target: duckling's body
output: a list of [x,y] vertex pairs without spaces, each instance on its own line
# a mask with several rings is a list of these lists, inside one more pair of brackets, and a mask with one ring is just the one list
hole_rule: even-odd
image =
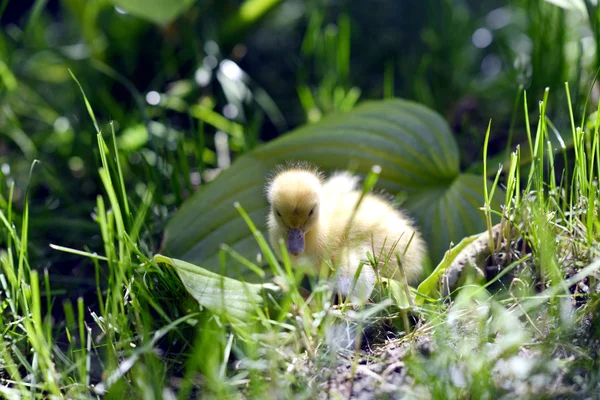
[[[386,200],[374,194],[367,194],[355,214],[353,214],[362,192],[357,190],[358,178],[346,173],[336,174],[326,180],[315,170],[304,167],[294,167],[280,172],[268,183],[267,194],[271,207],[268,219],[269,236],[272,247],[281,258],[279,240],[284,239],[293,264],[298,264],[303,256],[308,258],[311,264],[318,267],[325,261],[331,261],[336,270],[336,291],[355,300],[367,300],[370,296],[376,280],[376,273],[367,261],[367,251],[379,259],[378,272],[380,276],[396,279],[401,278],[396,253],[400,259],[404,273],[409,283],[415,284],[421,276],[425,245],[421,235],[409,219]],[[363,259],[365,263],[353,289],[354,276]]]

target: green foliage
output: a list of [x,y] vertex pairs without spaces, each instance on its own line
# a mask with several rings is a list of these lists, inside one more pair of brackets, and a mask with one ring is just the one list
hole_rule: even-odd
[[165,264],[175,269],[179,277],[189,293],[197,300],[199,304],[214,313],[235,320],[247,321],[259,310],[264,307],[263,300],[265,296],[263,292],[267,290],[273,293],[278,292],[278,287],[274,285],[262,284],[251,284],[224,277],[187,262],[159,255],[154,255],[153,260],[160,264]]
[[[24,2],[0,0],[0,360],[0,395],[10,398],[132,398],[247,397],[315,398],[325,393],[334,398],[337,378],[344,390],[393,388],[391,396],[489,398],[595,396],[600,388],[596,356],[600,226],[598,215],[600,163],[599,117],[584,118],[598,107],[594,88],[589,89],[600,62],[600,8],[595,1],[513,0],[504,3],[457,0],[354,2],[312,2],[271,0],[171,2],[158,13],[159,0],[141,1],[36,0],[30,10],[14,15]],[[431,249],[439,256],[466,231],[481,232],[492,214],[517,227],[526,238],[512,249],[525,252],[486,283],[458,288],[451,299],[438,299],[432,289],[442,269],[463,246],[459,243],[419,290],[434,296],[421,306],[414,290],[395,282],[383,282],[378,303],[363,310],[332,306],[325,282],[308,276],[312,292],[307,298],[301,287],[303,273],[273,259],[264,240],[263,178],[275,162],[289,157],[311,159],[330,170],[347,167],[364,175],[375,162],[384,168],[377,187],[396,194],[426,230],[446,237]],[[259,299],[276,310],[248,307],[240,316],[255,312],[257,324],[236,325],[219,313],[200,311],[184,282],[232,283],[211,273],[264,280],[267,274],[251,261],[259,250],[278,279],[277,303],[263,290]],[[358,348],[346,353],[329,327],[342,322],[344,336],[354,324],[372,324],[375,316],[399,329],[376,337],[389,342],[377,358]],[[199,187],[199,191],[169,223],[166,249],[202,259],[202,270],[172,259],[172,266],[158,268],[150,256],[158,252],[162,228],[177,207]],[[488,175],[507,187],[503,208],[482,194],[483,177],[459,172],[480,172],[484,151]],[[394,101],[365,104],[348,114],[357,100],[410,98],[436,110],[448,122],[414,104]],[[492,37],[484,48],[474,46],[474,33],[482,27]],[[250,230],[232,204],[237,199],[249,212]],[[90,101],[83,101],[68,72],[78,77]],[[285,130],[320,120],[272,142]],[[87,102],[96,108],[96,126],[89,121]],[[354,359],[347,375],[343,373],[347,355]],[[225,139],[228,147],[219,153],[215,141]],[[433,353],[422,349],[427,339],[433,343]],[[220,157],[236,160],[230,170]],[[442,132],[442,140],[429,140],[434,132]],[[495,175],[498,162],[507,175]],[[240,281],[236,288],[258,288]],[[408,312],[421,321],[413,327]],[[216,170],[222,175],[209,183]]]
[[[311,14],[301,48],[301,52],[307,63],[313,64],[312,68],[300,71],[297,89],[299,100],[305,112],[307,121],[316,122],[324,115],[333,111],[350,111],[360,97],[361,91],[358,87],[350,85],[351,33],[351,23],[348,14],[340,14],[336,25],[330,24],[324,26],[325,17],[322,11],[317,9]],[[310,70],[316,71],[319,81],[315,88],[310,86]]]
[[164,25],[170,22],[188,9],[192,5],[195,0],[110,0],[118,7],[127,12],[155,23]]

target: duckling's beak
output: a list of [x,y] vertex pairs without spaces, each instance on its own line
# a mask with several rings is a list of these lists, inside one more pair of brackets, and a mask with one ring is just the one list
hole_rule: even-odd
[[292,229],[288,231],[286,246],[289,253],[295,256],[297,256],[303,252],[305,247],[305,234],[302,229]]

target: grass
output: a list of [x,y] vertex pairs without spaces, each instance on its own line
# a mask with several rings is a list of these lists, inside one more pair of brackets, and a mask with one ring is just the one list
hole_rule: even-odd
[[[0,264],[0,393],[6,398],[108,398],[273,397],[341,397],[370,390],[382,396],[398,393],[420,398],[523,398],[598,395],[598,275],[600,143],[598,114],[581,111],[581,82],[586,82],[586,58],[566,55],[564,48],[577,41],[569,35],[569,15],[549,4],[517,0],[511,6],[528,8],[537,17],[525,27],[511,26],[511,32],[494,31],[499,49],[490,50],[508,58],[510,36],[526,30],[533,43],[531,76],[518,69],[481,88],[497,98],[519,86],[518,102],[506,101],[513,113],[509,129],[517,144],[504,168],[497,172],[489,154],[498,124],[464,124],[470,127],[488,126],[483,144],[477,129],[476,152],[481,153],[486,176],[496,177],[490,188],[485,180],[487,203],[482,207],[491,230],[491,214],[502,216],[505,235],[483,267],[488,282],[468,281],[447,298],[429,296],[426,302],[412,302],[407,286],[382,282],[375,303],[355,310],[349,304],[333,305],[325,277],[305,276],[302,271],[292,269],[288,259],[277,261],[264,238],[241,208],[279,287],[251,305],[248,320],[241,322],[227,314],[200,309],[174,268],[154,260],[162,225],[172,210],[198,186],[191,178],[218,166],[218,152],[212,148],[211,135],[216,128],[227,133],[232,151],[239,155],[259,144],[263,112],[282,131],[286,122],[273,101],[253,80],[244,79],[244,90],[257,96],[245,120],[231,121],[218,112],[224,100],[215,94],[192,106],[183,80],[161,92],[160,106],[146,108],[136,85],[97,59],[92,73],[77,63],[75,73],[85,85],[97,81],[92,100],[71,101],[68,93],[51,105],[29,88],[29,78],[8,55],[0,63],[2,103],[11,137],[24,154],[18,164],[40,155],[56,139],[58,165],[32,163],[23,168],[30,179],[0,181]],[[302,61],[296,82],[299,108],[309,123],[334,110],[349,110],[359,98],[371,96],[368,85],[355,84],[376,65],[383,81],[375,86],[388,98],[402,93],[449,111],[459,96],[469,92],[470,81],[445,68],[450,53],[453,65],[477,65],[480,55],[462,50],[473,29],[465,28],[448,38],[444,26],[465,16],[460,9],[444,2],[442,24],[427,13],[430,24],[413,29],[427,39],[414,54],[429,56],[417,61],[387,52],[384,62],[356,60],[356,36],[363,36],[349,11],[333,19],[323,11],[311,13],[301,46]],[[85,230],[61,228],[54,218],[42,232],[59,231],[50,249],[39,250],[38,229],[52,210],[48,204],[30,204],[41,185],[61,194],[61,200],[91,219]],[[99,104],[125,128],[143,120],[149,134],[143,146],[132,151],[119,146],[114,124],[103,124],[95,117],[90,104]],[[71,175],[74,153],[103,192],[91,202],[79,200],[79,181],[71,187],[64,177]],[[58,281],[66,255],[76,260],[81,275],[92,277],[87,288],[73,295]],[[22,41],[32,48],[44,48],[42,0],[30,14]],[[55,136],[43,136],[72,103],[92,118]],[[171,82],[179,73],[175,55],[162,50],[156,81]],[[129,90],[136,105],[123,111],[109,93],[113,80]],[[79,22],[94,47],[98,26],[92,4]],[[504,208],[491,210],[488,201],[501,185],[506,194]],[[172,127],[165,115],[167,110],[189,121],[189,128]],[[220,266],[226,269],[230,258],[243,259],[233,250],[223,245]],[[139,23],[123,21],[129,42],[135,43]],[[194,40],[178,54],[181,59],[197,59]],[[553,144],[557,135],[573,142],[572,151]],[[561,82],[569,78],[572,87],[546,89],[547,82]],[[244,100],[226,92],[227,102],[250,108]],[[260,276],[260,264],[246,259],[241,262]],[[213,76],[224,89],[229,82],[215,68]],[[559,49],[554,69],[545,63],[554,49]],[[92,51],[109,61],[115,54],[92,47]],[[599,23],[591,17],[592,34],[598,39]],[[124,52],[123,60],[135,60],[140,54]],[[19,48],[19,40],[11,38],[6,46]],[[598,14],[598,8],[588,4],[588,15]],[[24,96],[32,106],[23,108],[19,95]],[[39,118],[25,118],[34,109]],[[93,125],[95,134],[84,134]],[[305,293],[306,279],[312,291]]]
[[[32,269],[28,260],[29,215],[27,201],[18,227],[11,208],[14,184],[7,196],[9,208],[0,213],[6,249],[2,254],[1,297],[3,333],[0,346],[4,368],[0,389],[7,398],[123,396],[186,398],[200,394],[210,397],[314,397],[323,393],[357,393],[370,386],[378,394],[402,393],[418,397],[550,397],[598,393],[595,332],[598,298],[596,292],[600,224],[597,217],[599,160],[598,119],[590,132],[572,123],[575,140],[573,167],[567,181],[565,171],[556,171],[556,151],[548,142],[549,120],[545,113],[548,95],[541,101],[535,133],[529,137],[532,162],[528,174],[520,175],[520,148],[511,154],[508,172],[488,189],[492,193],[502,181],[507,197],[501,211],[484,207],[484,212],[501,214],[504,225],[517,227],[517,236],[504,235],[502,243],[493,243],[494,255],[486,265],[489,284],[468,283],[454,291],[453,296],[420,303],[395,303],[386,286],[380,286],[381,299],[361,309],[330,304],[331,294],[324,276],[310,278],[312,294],[302,296],[303,271],[292,269],[287,258],[279,263],[264,238],[238,204],[238,210],[244,216],[276,278],[279,289],[253,304],[245,319],[233,319],[229,313],[199,310],[172,268],[155,262],[141,244],[146,218],[153,208],[153,190],[147,190],[140,204],[129,204],[113,130],[105,138],[84,95],[97,135],[101,165],[98,171],[106,194],[98,197],[93,216],[104,245],[104,254],[52,245],[53,249],[91,259],[96,272],[97,298],[56,301],[49,279],[50,271]],[[227,257],[242,257],[225,246],[221,252],[222,267],[226,269]],[[365,194],[377,179],[377,171],[366,181]],[[258,272],[260,267],[247,259],[244,263]]]

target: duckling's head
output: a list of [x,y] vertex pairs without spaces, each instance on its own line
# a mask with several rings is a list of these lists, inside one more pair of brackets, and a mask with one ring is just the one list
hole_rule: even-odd
[[275,229],[283,234],[288,252],[295,257],[301,255],[305,249],[305,235],[318,223],[322,189],[322,178],[316,170],[304,168],[293,168],[281,171],[274,176],[267,185],[267,198],[270,204],[270,229]]

